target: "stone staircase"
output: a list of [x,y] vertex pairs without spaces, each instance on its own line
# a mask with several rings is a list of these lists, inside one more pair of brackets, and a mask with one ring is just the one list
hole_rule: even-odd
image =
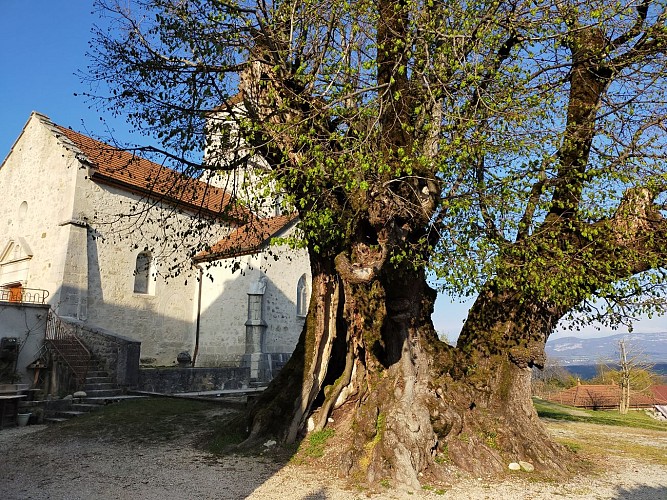
[[62,320],[53,310],[49,310],[44,341],[45,346],[58,360],[66,365],[73,376],[77,387],[81,387],[84,383],[87,372],[91,365],[92,356],[89,350],[83,343],[77,334],[74,326]]
[[118,387],[106,371],[99,369],[99,367],[92,367],[88,372],[83,386],[83,390],[86,394],[86,402],[94,404],[100,400],[103,404],[107,399],[122,395],[123,391]]
[[108,404],[135,399],[144,399],[148,396],[125,395],[122,389],[118,387],[109,374],[94,364],[88,371],[83,386],[83,391],[76,392],[72,397],[46,402],[44,422],[49,423],[57,423],[81,416],[101,408]]
[[91,356],[88,350],[82,345],[78,339],[71,337],[62,339],[47,339],[46,341],[48,348],[57,354],[58,358],[64,362],[68,367],[70,371],[75,377],[77,385],[81,386],[86,378],[87,372],[91,363]]

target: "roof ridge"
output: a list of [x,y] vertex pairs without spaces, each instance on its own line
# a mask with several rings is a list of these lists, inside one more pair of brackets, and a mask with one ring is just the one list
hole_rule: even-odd
[[72,129],[56,124],[46,115],[33,111],[32,116],[36,117],[43,126],[47,127],[61,145],[75,154],[78,160],[94,169],[91,177],[99,182],[111,183],[127,191],[139,191],[150,197],[166,201],[177,206],[180,205],[192,211],[200,212],[213,217],[225,216],[243,225],[252,213],[229,193],[225,189],[189,176],[168,166],[159,164],[135,153],[104,142]]
[[202,251],[194,257],[194,261],[201,261],[214,260],[218,258],[226,258],[237,257],[257,252],[263,245],[277,234],[285,229],[295,222],[298,218],[298,213],[295,212],[290,214],[284,214],[262,218],[256,217],[242,226],[237,228],[224,238],[215,243],[208,251]]
[[61,130],[62,126],[57,125],[50,117],[42,113],[34,111],[30,115],[35,117],[40,121],[42,125],[50,129],[56,140],[69,150],[75,153],[78,159],[89,163],[86,154],[65,134]]

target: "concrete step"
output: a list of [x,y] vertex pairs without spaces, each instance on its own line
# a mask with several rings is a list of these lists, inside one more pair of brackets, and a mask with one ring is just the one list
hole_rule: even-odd
[[62,418],[67,419],[74,418],[88,414],[85,412],[73,410],[70,410],[68,411],[57,411],[51,418],[55,417],[58,418]]
[[105,389],[85,390],[87,397],[83,398],[84,402],[90,402],[87,400],[91,398],[102,397],[109,397],[118,396],[122,395],[122,390],[118,389],[110,388],[109,389]]
[[85,383],[84,386],[83,391],[87,392],[99,390],[113,390],[117,389],[116,384],[109,382],[104,383]]
[[116,396],[100,396],[90,397],[84,398],[84,402],[92,404],[103,405],[120,402],[133,400],[146,399],[148,398],[148,396],[128,395],[118,395]]
[[93,376],[87,375],[86,378],[86,384],[107,383],[113,383],[112,379],[108,376]]
[[95,378],[99,377],[104,378],[108,378],[109,376],[108,372],[103,370],[95,370],[91,368],[90,368],[87,373],[87,379],[90,378]]
[[72,405],[72,409],[76,411],[88,413],[88,412],[95,411],[101,408],[102,406],[97,404],[85,403],[75,403]]
[[84,398],[78,402],[71,404],[71,409],[64,409],[52,410],[48,412],[44,419],[44,423],[54,424],[66,421],[70,419],[85,415],[92,411],[96,411],[108,404],[130,400],[145,399],[148,397],[146,396],[112,395],[114,396],[100,396]]
[[70,420],[68,418],[50,417],[46,417],[43,421],[48,424],[55,424],[67,421],[68,420]]

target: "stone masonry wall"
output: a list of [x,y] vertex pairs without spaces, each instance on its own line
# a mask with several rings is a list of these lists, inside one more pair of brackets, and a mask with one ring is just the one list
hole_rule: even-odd
[[[111,186],[82,181],[82,197],[94,201],[87,206],[80,204],[85,213],[89,214],[93,228],[88,239],[87,256],[89,263],[88,292],[88,324],[115,331],[142,342],[142,358],[148,358],[155,364],[167,366],[174,365],[179,351],[192,351],[194,344],[195,301],[198,288],[195,269],[191,267],[189,252],[201,240],[215,242],[228,230],[219,225],[199,230],[190,239],[180,235],[196,222],[190,215],[176,212],[171,206],[157,204]],[[134,286],[137,255],[148,248],[154,258],[148,293],[135,293]],[[116,214],[126,214],[133,208],[143,213],[143,220],[132,217],[120,218],[117,223],[110,224]]]
[[[267,325],[262,348],[263,353],[284,353],[291,354],[295,347],[304,324],[304,318],[296,316],[296,298],[298,281],[303,274],[307,275],[307,283],[311,283],[309,261],[305,250],[293,250],[285,246],[273,246],[255,255],[219,261],[217,265],[206,269],[204,274],[202,307],[201,311],[200,352],[197,361],[197,366],[237,366],[245,352],[248,303],[248,290],[263,274],[268,279],[263,301],[263,317]],[[239,267],[236,272],[231,272],[235,264]]]
[[[73,219],[73,202],[75,190],[75,181],[80,164],[76,158],[59,146],[51,130],[44,126],[38,114],[33,114],[0,168],[0,218],[0,248],[4,248],[10,240],[16,242],[21,238],[29,248],[32,257],[26,264],[28,268],[23,287],[46,289],[49,293],[48,303],[58,307],[67,246],[70,235],[70,226],[64,223]],[[2,156],[8,152],[0,152]]]
[[184,368],[174,367],[172,368],[148,368],[139,370],[139,377],[138,390],[168,394],[186,392],[205,391],[248,388],[249,379],[249,369],[245,368]]
[[69,322],[76,327],[77,334],[95,357],[100,361],[119,386],[124,387],[136,387],[139,380],[139,371],[141,343],[136,341],[99,328],[94,328],[87,326],[81,322]]

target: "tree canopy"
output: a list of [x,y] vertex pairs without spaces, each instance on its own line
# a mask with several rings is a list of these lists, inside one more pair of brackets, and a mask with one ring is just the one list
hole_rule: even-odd
[[[110,86],[109,96],[95,96],[106,109],[127,114],[133,126],[158,138],[162,148],[153,148],[192,175],[214,176],[261,161],[270,187],[282,193],[285,206],[298,211],[313,270],[313,292],[306,326],[291,361],[251,413],[249,440],[267,430],[291,442],[308,428],[322,429],[337,409],[350,439],[340,462],[346,473],[361,471],[373,482],[387,474],[403,482],[418,483],[417,473],[435,464],[434,456],[447,456],[463,467],[502,470],[507,457],[531,458],[542,468],[559,468],[563,451],[549,441],[530,403],[530,367],[544,365],[544,344],[561,318],[579,309],[618,323],[636,312],[662,310],[667,250],[665,141],[667,10],[664,0],[412,1],[285,0],[250,2],[219,0],[99,0],[102,11],[117,23],[111,32],[96,32],[89,78]],[[455,348],[438,341],[430,319],[435,295],[424,280],[429,267],[445,289],[455,295],[478,295]]]
[[[394,232],[408,219],[427,228],[415,240],[382,249],[394,259],[409,258],[432,265],[446,290],[472,296],[490,279],[511,280],[571,309],[596,295],[615,307],[613,321],[623,320],[642,297],[641,306],[662,306],[663,260],[658,248],[664,229],[660,210],[664,201],[665,47],[664,5],[660,2],[400,2],[294,1],[260,2],[140,0],[127,4],[101,3],[118,23],[112,34],[97,32],[90,78],[110,84],[111,95],[97,97],[111,110],[126,113],[137,129],[153,134],[170,154],[188,159],[187,169],[233,169],[258,153],[268,160],[273,178],[302,216],[305,238],[317,249],[340,248],[365,212],[395,213]],[[214,110],[227,112],[251,148],[217,162],[210,153],[205,163],[196,161],[211,142],[210,116]],[[642,211],[617,243],[607,229],[625,211]],[[332,205],[346,209],[344,219],[333,215]],[[604,257],[623,251],[622,263]],[[246,109],[231,106],[238,94]]]

